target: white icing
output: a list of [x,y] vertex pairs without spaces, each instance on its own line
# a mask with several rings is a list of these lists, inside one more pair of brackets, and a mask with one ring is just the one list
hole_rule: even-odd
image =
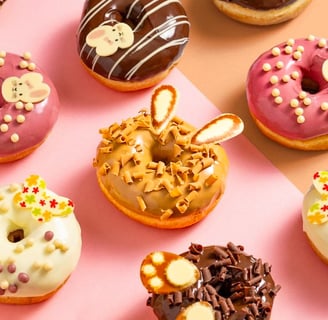
[[312,186],[306,194],[304,198],[303,205],[302,213],[303,223],[303,230],[307,235],[311,241],[318,250],[323,256],[328,258],[328,223],[318,224],[314,224],[310,222],[307,218],[307,213],[309,208],[317,201],[321,199],[320,193]]
[[[2,268],[2,272],[0,272],[0,284],[17,285],[17,292],[13,293],[6,289],[4,295],[14,297],[32,297],[43,296],[57,289],[69,276],[75,268],[79,260],[81,249],[81,232],[79,224],[76,219],[74,213],[72,213],[64,217],[53,217],[49,222],[40,222],[33,218],[31,212],[26,208],[20,207],[12,200],[21,187],[15,184],[15,187],[8,186],[0,188],[0,206],[2,209],[0,212],[0,268]],[[8,233],[18,229],[24,229],[24,238],[16,243],[8,241]],[[28,282],[24,283],[18,280],[19,273],[27,274],[29,278]],[[53,232],[53,237],[49,242],[43,237],[47,231]],[[16,271],[12,273],[7,270],[9,263],[13,263],[16,267]],[[58,196],[49,190],[47,190],[48,194],[52,196]]]

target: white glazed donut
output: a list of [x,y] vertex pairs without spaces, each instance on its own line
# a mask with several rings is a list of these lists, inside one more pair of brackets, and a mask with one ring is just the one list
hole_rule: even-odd
[[45,180],[36,175],[30,175],[23,184],[14,184],[0,188],[0,303],[28,304],[42,301],[50,297],[63,285],[77,265],[81,250],[81,233],[79,224],[74,216],[74,205],[72,201],[64,197],[59,196],[46,188]]
[[304,197],[302,214],[303,222],[303,229],[313,249],[324,262],[328,263],[328,171],[318,171],[314,173],[311,187]]

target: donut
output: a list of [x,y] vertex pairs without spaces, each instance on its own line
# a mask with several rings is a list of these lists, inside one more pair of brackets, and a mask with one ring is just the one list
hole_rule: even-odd
[[313,174],[312,184],[308,191],[305,193],[303,201],[302,212],[303,230],[310,244],[314,251],[324,262],[328,264],[328,214],[328,171],[318,171]]
[[225,246],[208,246],[192,243],[186,252],[180,255],[163,251],[156,251],[147,255],[140,265],[140,280],[150,295],[147,301],[147,305],[152,308],[157,318],[161,320],[192,320],[196,319],[207,320],[214,320],[223,319],[227,320],[244,319],[270,320],[274,300],[281,287],[275,283],[271,274],[271,265],[244,252],[244,248],[230,242]]
[[40,302],[49,298],[61,288],[75,268],[79,260],[81,248],[81,232],[79,224],[74,215],[74,203],[69,199],[58,195],[48,189],[44,180],[39,175],[30,175],[21,183],[14,183],[0,188],[0,241],[1,245],[0,258],[0,303],[17,304],[28,304]]
[[295,18],[310,4],[312,0],[237,0],[213,0],[214,4],[220,12],[233,19],[247,24],[263,26],[278,24]]
[[178,93],[175,88],[169,85],[163,85],[155,89],[151,99],[151,108],[150,113],[144,109],[136,116],[100,129],[101,137],[93,164],[96,169],[97,179],[101,189],[110,202],[129,217],[144,224],[155,227],[169,229],[181,228],[192,225],[205,217],[215,206],[225,190],[225,184],[228,168],[228,160],[225,149],[218,143],[232,138],[243,131],[243,121],[234,114],[222,114],[198,130],[178,117],[174,115]]
[[110,88],[121,91],[134,91],[154,86],[164,79],[179,61],[189,38],[189,28],[190,24],[184,9],[179,0],[90,0],[85,3],[77,34],[78,51],[82,64],[91,75]]
[[328,150],[328,144],[328,61],[327,40],[323,38],[317,38],[312,35],[306,38],[290,39],[272,48],[259,56],[252,65],[248,73],[246,87],[247,99],[250,113],[261,132],[271,139],[287,147],[302,150]]
[[30,154],[44,142],[57,120],[59,107],[59,101],[57,92],[52,82],[49,78],[33,61],[29,52],[25,52],[22,56],[0,50],[0,89],[1,87],[0,102],[0,163],[8,162],[20,159]]

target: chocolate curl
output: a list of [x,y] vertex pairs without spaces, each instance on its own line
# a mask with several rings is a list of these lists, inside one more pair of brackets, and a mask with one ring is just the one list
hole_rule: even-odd
[[163,85],[154,90],[151,100],[151,119],[152,125],[156,134],[160,134],[167,126],[169,122],[173,119],[177,102],[178,97],[178,93],[174,87],[169,85]]
[[244,127],[243,121],[237,116],[233,114],[229,113],[225,113],[220,115],[195,133],[191,139],[191,143],[198,145],[213,143],[220,143],[224,141],[228,140],[238,135],[243,131]]

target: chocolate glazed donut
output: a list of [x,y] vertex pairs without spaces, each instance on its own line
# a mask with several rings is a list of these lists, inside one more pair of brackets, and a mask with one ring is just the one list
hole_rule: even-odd
[[[195,317],[188,317],[188,309],[194,305],[213,311],[203,313],[197,319],[208,320],[246,320],[251,319],[270,320],[274,298],[280,289],[280,285],[276,285],[271,275],[271,266],[260,259],[256,259],[251,255],[245,253],[243,246],[237,246],[230,242],[225,246],[204,246],[192,243],[188,251],[180,255],[190,261],[199,271],[198,280],[188,287],[179,291],[162,293],[161,289],[153,290],[147,288],[151,295],[148,299],[147,303],[152,309],[159,320],[182,320],[196,319]],[[165,263],[171,264],[165,252],[163,256]],[[174,269],[167,266],[164,273],[170,276],[169,271]],[[158,278],[160,274],[156,271],[154,278]],[[145,260],[144,267],[149,265],[149,261]],[[162,267],[156,260],[156,268]]]
[[[188,40],[190,23],[179,0],[88,0],[85,4],[77,34],[78,46],[80,57],[84,65],[102,82],[108,85],[108,81],[131,84],[132,88],[128,86],[121,90],[134,90],[155,85],[151,79],[161,74],[165,74],[175,66],[179,59]],[[110,35],[106,32],[114,33],[116,26],[124,29],[115,40],[118,46],[109,53],[108,50],[104,52],[97,47],[106,45],[109,50]]]

